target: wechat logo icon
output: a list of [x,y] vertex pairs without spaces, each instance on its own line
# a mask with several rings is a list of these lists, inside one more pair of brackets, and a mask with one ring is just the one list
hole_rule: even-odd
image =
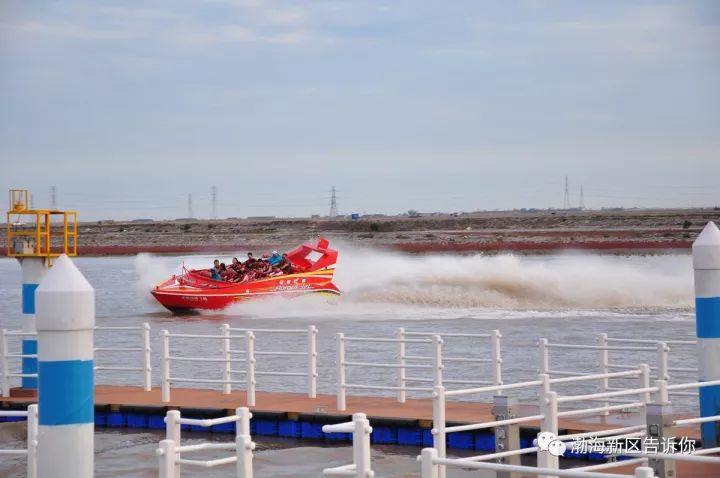
[[537,435],[536,443],[540,450],[549,452],[552,455],[558,457],[564,455],[566,448],[566,444],[563,442],[557,439],[557,437],[554,433],[548,432],[542,432]]

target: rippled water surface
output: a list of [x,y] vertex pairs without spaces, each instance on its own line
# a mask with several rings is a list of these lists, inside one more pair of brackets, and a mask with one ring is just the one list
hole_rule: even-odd
[[[315,298],[307,298],[240,304],[224,312],[176,318],[155,303],[147,290],[155,283],[178,270],[181,261],[193,267],[209,264],[214,256],[177,257],[142,255],[134,257],[79,258],[75,262],[96,289],[97,325],[138,325],[147,321],[152,327],[154,384],[158,383],[159,330],[188,333],[215,333],[224,322],[240,328],[303,328],[312,323],[318,327],[318,388],[321,393],[335,393],[333,335],[342,331],[348,336],[393,336],[401,326],[410,331],[484,333],[497,328],[502,332],[503,379],[506,383],[535,378],[538,367],[537,338],[546,337],[552,342],[593,344],[600,333],[626,338],[694,339],[692,264],[688,255],[636,257],[573,255],[529,257],[508,256],[405,256],[342,248],[336,280],[345,293],[336,304]],[[344,464],[349,456],[349,448],[325,448],[316,443],[260,439],[256,463],[257,476],[317,476],[323,467]],[[160,435],[100,430],[97,434],[96,476],[157,476],[155,450]],[[0,322],[3,328],[20,329],[20,268],[14,260],[2,259],[0,263]],[[373,447],[378,476],[417,476],[416,450],[399,447]],[[551,354],[551,369],[597,371],[597,351],[562,350]],[[394,360],[395,350],[386,345],[348,343],[348,359],[382,362]],[[444,347],[446,356],[479,357],[487,352],[488,342],[447,338]],[[445,379],[488,380],[487,366],[446,362]],[[348,382],[393,384],[396,376],[392,369],[349,370]],[[176,339],[172,344],[173,350],[186,355],[211,356],[219,352],[217,343]],[[302,350],[302,343],[290,337],[257,334],[256,350]],[[304,391],[305,380],[259,376],[258,390]],[[304,362],[258,357],[258,370],[303,370]],[[614,352],[610,362],[654,364],[655,352]],[[124,333],[97,333],[96,346],[135,345],[137,339]],[[141,384],[139,374],[98,372],[97,382]],[[671,366],[696,367],[693,349],[671,350]],[[183,373],[193,377],[220,376],[213,364],[186,364]],[[6,458],[0,460],[1,476],[22,476],[25,468]],[[137,365],[137,355],[97,356],[97,362]],[[0,429],[0,443],[12,442],[20,424],[4,424]],[[696,406],[693,398],[683,397],[676,403],[687,409]],[[231,476],[229,469],[203,472],[203,476]],[[415,351],[420,355],[430,353],[421,343]],[[693,375],[672,377],[680,382],[693,379]],[[567,386],[567,391],[588,389]]]

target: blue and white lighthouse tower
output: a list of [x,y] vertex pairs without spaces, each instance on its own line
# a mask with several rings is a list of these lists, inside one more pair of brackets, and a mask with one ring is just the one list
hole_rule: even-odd
[[25,396],[35,394],[37,387],[37,357],[38,351],[35,320],[36,306],[36,290],[54,259],[62,254],[73,256],[77,254],[77,211],[62,211],[55,209],[30,209],[29,204],[29,191],[22,189],[12,189],[9,193],[9,208],[6,214],[7,235],[6,248],[6,256],[18,258],[22,269],[22,330],[24,334],[22,346],[22,379],[20,392]]
[[28,356],[33,355],[37,356],[37,341],[34,335],[36,331],[35,316],[36,307],[35,292],[47,269],[45,258],[31,257],[24,257],[19,259],[22,270],[22,312],[23,316],[22,325],[22,332],[28,334],[34,334],[32,335],[24,335],[22,343],[22,375],[21,388],[27,390],[37,390],[37,378],[28,376],[37,373],[37,358]]
[[[720,380],[720,230],[713,222],[709,222],[695,241],[692,247],[696,304],[696,328],[698,343],[699,380],[703,382]],[[720,385],[699,388],[700,417],[720,416]],[[719,440],[719,428],[717,422],[702,423],[701,431],[703,448],[717,447]]]

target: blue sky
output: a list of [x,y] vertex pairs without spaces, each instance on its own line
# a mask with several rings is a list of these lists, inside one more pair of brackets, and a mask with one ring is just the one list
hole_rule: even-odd
[[220,216],[327,214],[330,186],[337,185],[340,212],[464,211],[562,205],[564,175],[570,176],[572,201],[583,183],[587,206],[711,206],[719,203],[720,151],[720,2],[709,1],[371,1],[325,1],[299,2],[248,0],[150,1],[4,1],[0,7],[0,188],[31,187],[37,207],[48,205],[50,185],[57,186],[58,207],[77,208],[85,219],[186,216],[188,192],[193,194],[196,216],[210,216],[210,186],[217,185]]

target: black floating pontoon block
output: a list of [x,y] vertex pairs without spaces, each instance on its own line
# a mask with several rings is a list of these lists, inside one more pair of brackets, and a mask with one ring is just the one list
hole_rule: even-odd
[[352,421],[352,415],[337,415],[333,414],[313,413],[300,413],[297,420],[301,422],[311,423],[332,424],[342,423]]
[[177,407],[183,417],[187,418],[206,419],[218,418],[228,416],[226,409],[212,408],[184,407]]
[[383,417],[368,417],[371,426],[377,427],[384,426],[382,427],[399,428],[420,428],[418,419],[401,418]]

